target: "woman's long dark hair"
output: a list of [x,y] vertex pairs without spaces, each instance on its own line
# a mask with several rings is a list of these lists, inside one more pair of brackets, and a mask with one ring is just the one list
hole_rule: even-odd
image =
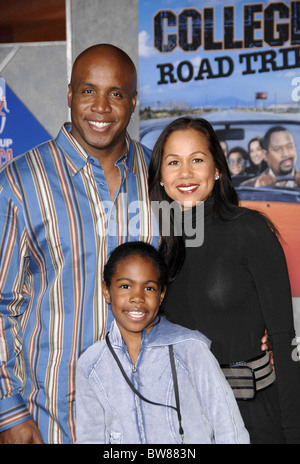
[[[213,217],[218,220],[225,221],[231,220],[244,212],[245,208],[240,207],[237,193],[233,185],[226,158],[223,151],[216,134],[210,123],[203,118],[181,117],[171,122],[163,131],[158,138],[152,152],[152,155],[149,166],[149,190],[150,200],[158,202],[167,201],[170,203],[173,201],[166,193],[164,189],[160,184],[161,178],[161,168],[164,146],[169,136],[176,131],[181,130],[193,129],[204,134],[207,140],[209,149],[213,157],[215,166],[219,173],[219,179],[215,181],[214,187],[210,196]],[[169,270],[170,280],[174,280],[182,265],[185,257],[185,247],[182,237],[174,235],[174,218],[171,209],[170,225],[171,223],[171,232],[170,236],[162,236],[160,247],[160,251],[166,263]]]

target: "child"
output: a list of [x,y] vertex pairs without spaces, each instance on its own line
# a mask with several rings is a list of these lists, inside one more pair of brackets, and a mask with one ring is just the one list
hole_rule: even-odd
[[104,269],[103,293],[115,317],[110,329],[109,336],[88,348],[78,361],[76,389],[76,422],[78,443],[166,444],[187,443],[249,443],[249,437],[242,420],[231,389],[225,379],[217,362],[209,350],[209,341],[201,334],[171,323],[159,315],[159,307],[164,297],[167,272],[159,254],[152,246],[143,242],[128,242],[116,248],[112,253]]

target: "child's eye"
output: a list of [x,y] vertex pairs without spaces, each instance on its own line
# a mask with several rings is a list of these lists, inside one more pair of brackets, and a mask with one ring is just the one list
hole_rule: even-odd
[[151,286],[147,286],[146,289],[148,291],[155,291],[155,288]]
[[121,288],[128,289],[129,287],[129,285],[127,284],[123,284],[122,283]]

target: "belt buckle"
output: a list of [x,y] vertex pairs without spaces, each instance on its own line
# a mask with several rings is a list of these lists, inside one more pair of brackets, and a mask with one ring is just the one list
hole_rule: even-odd
[[254,370],[249,366],[245,363],[240,363],[239,365],[229,366],[223,367],[222,369],[227,381],[231,387],[234,393],[235,399],[240,400],[253,400],[256,395],[256,383]]

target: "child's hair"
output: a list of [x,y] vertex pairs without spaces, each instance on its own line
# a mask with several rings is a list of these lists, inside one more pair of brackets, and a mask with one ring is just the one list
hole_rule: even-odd
[[139,256],[146,259],[151,259],[158,271],[159,277],[159,283],[162,289],[166,286],[167,280],[167,271],[165,263],[162,257],[158,251],[151,245],[147,243],[140,241],[134,242],[127,242],[120,245],[114,249],[111,253],[107,262],[104,267],[103,278],[108,288],[110,287],[112,278],[116,270],[118,264],[130,256]]

